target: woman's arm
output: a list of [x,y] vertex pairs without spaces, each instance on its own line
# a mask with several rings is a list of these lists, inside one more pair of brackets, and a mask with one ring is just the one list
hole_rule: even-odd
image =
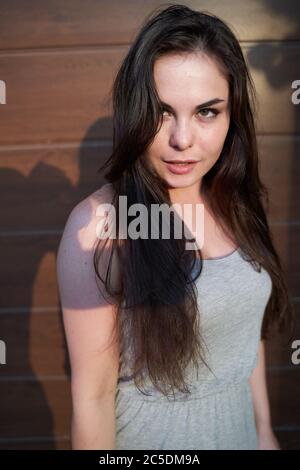
[[259,345],[258,358],[258,362],[249,379],[253,401],[256,426],[258,438],[258,446],[259,450],[277,450],[281,448],[272,430],[270,407],[268,396],[266,379],[265,348],[264,342],[262,339]]
[[119,361],[119,351],[117,337],[112,342],[117,310],[101,296],[95,280],[95,273],[93,265],[93,247],[96,235],[95,205],[88,199],[83,201],[74,208],[67,221],[59,247],[57,257],[57,272],[59,289],[63,315],[63,319],[71,365],[72,419],[72,449],[115,449],[115,394],[117,385]]

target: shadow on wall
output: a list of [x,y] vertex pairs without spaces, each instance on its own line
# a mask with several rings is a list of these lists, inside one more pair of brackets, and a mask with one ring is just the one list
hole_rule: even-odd
[[[1,295],[1,330],[0,339],[5,339],[6,353],[6,364],[0,366],[1,393],[0,408],[1,421],[0,428],[0,448],[5,449],[36,448],[54,449],[56,440],[61,448],[68,444],[70,427],[70,397],[67,390],[70,373],[70,368],[59,305],[53,305],[53,299],[43,290],[41,298],[44,305],[40,306],[37,300],[39,288],[47,286],[47,279],[38,280],[50,273],[49,288],[52,295],[55,291],[53,280],[53,264],[48,266],[44,259],[56,258],[58,246],[67,217],[73,207],[84,198],[100,187],[106,182],[96,171],[103,160],[103,145],[94,138],[101,126],[112,123],[110,118],[98,119],[88,130],[75,154],[78,153],[80,176],[77,184],[73,185],[69,178],[61,171],[45,162],[39,161],[27,176],[9,168],[0,168],[1,207],[0,212],[2,226],[0,252],[3,267],[0,271]],[[41,152],[41,160],[52,151],[46,149]],[[53,416],[53,409],[59,410],[59,416]],[[50,351],[54,344],[57,349]],[[104,154],[110,150],[106,147]],[[19,216],[17,221],[14,212]],[[48,303],[44,307],[45,298]],[[61,436],[61,430],[66,431]]]

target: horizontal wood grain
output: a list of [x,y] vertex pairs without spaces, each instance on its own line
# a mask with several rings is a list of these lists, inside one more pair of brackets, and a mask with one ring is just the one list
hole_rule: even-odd
[[285,275],[286,280],[292,296],[299,297],[300,277],[300,262],[299,255],[300,233],[300,224],[294,224],[273,225],[271,233],[273,237],[275,249],[277,250]]
[[[0,441],[0,450],[71,450],[71,439],[63,439],[45,440],[40,441],[38,438],[28,442],[27,440],[9,441]],[[300,450],[300,431],[294,430],[275,430],[274,431],[280,444],[282,450]]]
[[[161,5],[160,1],[149,0],[145,3],[137,0],[129,0],[122,2],[115,0],[108,2],[104,0],[87,0],[83,3],[78,0],[72,0],[72,3],[65,3],[59,0],[43,3],[34,0],[24,3],[17,0],[0,3],[0,43],[2,48],[12,49],[17,48],[71,46],[80,44],[84,45],[105,44],[117,44],[131,41],[147,15],[155,8]],[[300,33],[296,23],[300,14],[299,3],[292,0],[286,0],[284,6],[279,2],[263,2],[256,0],[246,3],[235,0],[228,2],[222,2],[218,0],[202,0],[200,5],[197,0],[190,0],[187,5],[194,9],[209,11],[219,16],[229,23],[241,40],[282,40],[286,39],[295,40],[300,38]]]
[[282,449],[285,450],[300,450],[300,430],[292,430],[294,429],[288,430],[277,430],[275,429],[274,431]]
[[64,437],[62,438],[56,437],[51,438],[38,439],[40,438],[26,439],[22,438],[18,439],[6,439],[0,440],[0,450],[72,450],[70,437]]
[[2,131],[0,144],[10,144],[40,142],[46,143],[66,141],[81,141],[87,137],[91,139],[111,137],[112,133],[111,114],[109,100],[109,94],[114,74],[119,61],[124,53],[124,47],[82,51],[57,51],[50,53],[28,53],[17,55],[8,55],[0,56],[1,79],[5,81],[7,90],[6,104],[1,107],[0,123]]
[[292,347],[293,342],[296,340],[300,340],[300,302],[297,301],[293,303],[295,311],[295,327],[293,332],[285,331],[280,334],[273,331],[269,338],[265,343],[266,351],[266,364],[268,368],[276,369],[277,368],[289,368],[293,369],[298,366],[294,365],[292,361],[292,355],[295,350]]
[[71,408],[70,382],[62,377],[61,379],[40,381],[36,380],[1,380],[0,423],[0,436],[1,440],[8,438],[28,438],[62,436],[68,436],[70,432]]
[[33,230],[62,229],[71,210],[80,201],[98,189],[106,182],[103,176],[96,171],[109,157],[111,149],[111,142],[101,141],[96,143],[91,142],[79,144],[60,146],[20,148],[12,150],[0,150],[0,193],[1,201],[0,210],[1,230]]
[[5,340],[6,348],[6,364],[1,366],[0,373],[0,378],[17,376],[22,377],[38,375],[39,376],[60,376],[65,374],[70,375],[70,367],[62,320],[61,312],[58,308],[49,312],[41,310],[25,313],[8,313],[0,315],[1,331],[1,338]]
[[270,205],[268,216],[273,221],[291,221],[300,220],[300,157],[300,136],[270,135],[258,136],[259,160],[259,167],[261,179],[269,191]]
[[273,427],[283,426],[294,427],[299,427],[300,423],[300,403],[299,399],[300,395],[300,366],[296,366],[293,370],[273,370],[267,372],[267,379],[268,393],[270,401],[272,423]]
[[[49,52],[25,52],[18,54],[0,54],[1,79],[5,81],[7,90],[6,104],[1,106],[0,122],[1,132],[0,145],[8,145],[35,143],[72,142],[87,139],[103,139],[112,138],[112,118],[111,89],[115,75],[128,49],[128,46],[112,46],[104,48],[61,50]],[[244,47],[244,53],[251,70],[257,91],[259,104],[258,129],[260,133],[291,134],[300,132],[300,106],[292,103],[291,98],[292,93],[291,84],[300,74],[300,63],[298,59],[300,47],[285,43],[272,44],[266,43]]]

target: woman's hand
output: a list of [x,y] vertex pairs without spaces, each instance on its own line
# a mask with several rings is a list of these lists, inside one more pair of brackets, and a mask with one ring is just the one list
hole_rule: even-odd
[[279,443],[271,427],[270,427],[259,430],[257,434],[258,436],[258,450],[281,450]]

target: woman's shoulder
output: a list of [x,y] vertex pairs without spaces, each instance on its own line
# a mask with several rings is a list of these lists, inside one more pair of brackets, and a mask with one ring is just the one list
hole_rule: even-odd
[[75,205],[70,212],[66,221],[61,239],[59,248],[64,247],[67,245],[76,248],[76,256],[80,252],[91,253],[95,247],[95,243],[98,241],[97,230],[97,225],[99,222],[99,207],[104,204],[111,204],[114,193],[112,183],[108,183],[84,198]]
[[[57,255],[57,272],[61,288],[67,296],[66,292],[72,292],[72,296],[68,301],[69,305],[75,302],[77,306],[81,300],[77,298],[74,292],[74,285],[80,291],[84,285],[91,293],[95,275],[94,272],[94,256],[99,240],[97,228],[99,221],[99,216],[97,216],[97,207],[102,204],[111,202],[113,194],[112,187],[109,183],[105,185],[77,203],[71,211],[66,222],[58,248]],[[103,267],[101,267],[105,273],[106,264],[110,254],[111,243],[107,243],[103,252]]]
[[84,215],[84,213],[88,213],[90,215],[94,215],[99,205],[106,204],[111,204],[113,200],[114,194],[114,188],[112,183],[106,183],[79,202],[77,204],[72,210],[73,214],[79,214]]
[[99,220],[99,207],[112,203],[114,195],[114,189],[112,183],[106,183],[100,188],[84,198],[73,207],[68,217],[67,224],[70,227],[75,229],[80,229],[81,233],[86,235],[90,234],[91,236],[95,235],[95,227]]
[[105,183],[99,189],[95,191],[85,198],[86,199],[92,201],[92,202],[97,204],[106,203],[110,203],[112,200],[115,193],[115,191],[112,183]]

